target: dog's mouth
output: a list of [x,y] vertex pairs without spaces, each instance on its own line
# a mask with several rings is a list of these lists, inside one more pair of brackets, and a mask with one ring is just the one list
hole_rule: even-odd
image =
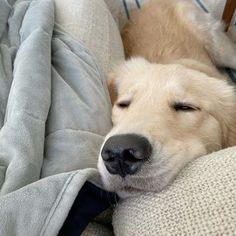
[[[146,192],[155,191],[157,190],[158,184],[156,185],[155,183],[160,178],[154,178],[157,176],[153,176],[150,172],[150,176],[148,173],[152,168],[152,167],[148,165],[146,166],[142,166],[142,168],[135,174],[131,175],[127,175],[124,177],[120,176],[122,175],[108,173],[108,171],[104,169],[101,172],[104,188],[110,191],[115,192],[117,193],[119,197],[124,198],[136,196]],[[155,184],[156,186],[154,187]]]
[[149,140],[142,135],[132,134],[127,134],[123,135],[114,135],[107,139],[101,150],[101,155],[99,159],[99,169],[102,177],[104,188],[110,191],[116,192],[121,198],[125,198],[135,196],[147,192],[160,191],[166,183],[163,175],[166,175],[169,170],[168,168],[164,168],[166,163],[160,156],[162,151],[161,144],[150,139]]
[[134,197],[140,195],[146,192],[147,192],[147,191],[140,188],[133,187],[129,186],[126,186],[122,188],[116,191],[116,193],[120,196],[118,197],[123,198]]
[[[172,182],[175,177],[186,164],[193,159],[207,153],[206,152],[205,146],[200,142],[190,140],[187,144],[177,140],[173,140],[168,146],[155,140],[150,138],[148,139],[143,136],[134,134],[127,134],[123,135],[116,135],[112,136],[105,141],[105,145],[102,148],[98,166],[102,177],[103,184],[106,189],[117,193],[121,198],[125,198],[141,194],[147,192],[159,192]],[[196,146],[192,145],[193,142]]]
[[127,175],[124,177],[118,174],[111,174],[107,169],[104,164],[102,160],[101,161],[102,165],[100,165],[100,172],[102,177],[104,188],[110,191],[117,193],[120,198],[134,197],[147,192],[159,192],[163,189],[170,183],[171,183],[173,179],[180,170],[179,168],[174,168],[169,162],[164,159],[160,159],[157,161],[152,161],[155,157],[151,156],[152,160],[147,162],[143,163],[142,167],[133,175]]

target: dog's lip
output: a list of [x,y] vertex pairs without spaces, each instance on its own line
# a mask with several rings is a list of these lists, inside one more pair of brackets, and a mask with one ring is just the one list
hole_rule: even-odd
[[147,190],[131,186],[125,186],[117,190],[114,191],[119,195],[119,197],[123,198],[132,197],[133,197],[141,194],[147,192]]
[[132,183],[132,179],[133,175],[127,175],[127,176],[123,178],[124,177],[120,177],[121,183],[120,181],[120,186],[116,188],[115,192],[122,191],[127,191],[125,192],[134,191],[146,191],[145,188],[142,188],[141,185],[137,184],[133,185]]

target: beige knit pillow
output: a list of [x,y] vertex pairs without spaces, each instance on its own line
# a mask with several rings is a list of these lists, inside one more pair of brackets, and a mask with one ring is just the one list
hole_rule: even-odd
[[109,73],[112,69],[115,64],[124,59],[123,47],[119,31],[117,26],[110,12],[107,7],[106,3],[102,0],[55,0],[56,16],[56,22],[63,26],[67,32],[71,33],[77,40],[81,40],[85,45],[97,58],[97,62],[102,69],[105,74]]
[[232,147],[197,159],[188,165],[180,174],[172,184],[160,193],[147,193],[135,198],[128,199],[121,203],[116,210],[113,219],[114,231],[117,236],[132,236],[183,235],[190,236],[194,235],[198,236],[202,235],[212,236],[221,235],[236,236],[236,147]]

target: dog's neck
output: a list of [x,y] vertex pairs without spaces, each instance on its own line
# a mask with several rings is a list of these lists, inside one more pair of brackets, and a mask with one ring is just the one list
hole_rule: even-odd
[[224,79],[225,81],[226,77],[222,74],[221,74],[214,64],[209,65],[202,63],[199,61],[193,59],[189,59],[185,58],[187,59],[182,59],[176,60],[170,63],[173,64],[180,64],[191,69],[193,69],[201,72],[206,74],[211,77],[219,78],[220,79]]

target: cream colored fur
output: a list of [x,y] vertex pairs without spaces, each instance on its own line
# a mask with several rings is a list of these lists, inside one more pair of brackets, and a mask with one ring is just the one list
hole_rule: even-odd
[[[145,163],[137,174],[128,176],[123,179],[117,175],[111,175],[106,169],[100,156],[98,165],[105,187],[109,190],[118,192],[119,196],[126,197],[144,191],[159,191],[168,184],[187,163],[195,158],[236,144],[236,96],[235,89],[217,69],[216,66],[229,66],[236,69],[236,50],[233,44],[222,31],[219,22],[215,22],[209,14],[204,14],[194,5],[184,0],[152,0],[140,10],[133,12],[131,19],[126,25],[122,34],[126,56],[128,60],[121,65],[112,73],[109,84],[111,97],[114,104],[112,114],[112,119],[114,126],[105,139],[106,140],[113,135],[131,133],[135,133],[147,137],[153,147],[153,153],[149,161]],[[177,102],[189,104],[196,110],[192,111],[176,111],[172,106]],[[123,101],[131,101],[128,108],[120,108],[117,104]]]

